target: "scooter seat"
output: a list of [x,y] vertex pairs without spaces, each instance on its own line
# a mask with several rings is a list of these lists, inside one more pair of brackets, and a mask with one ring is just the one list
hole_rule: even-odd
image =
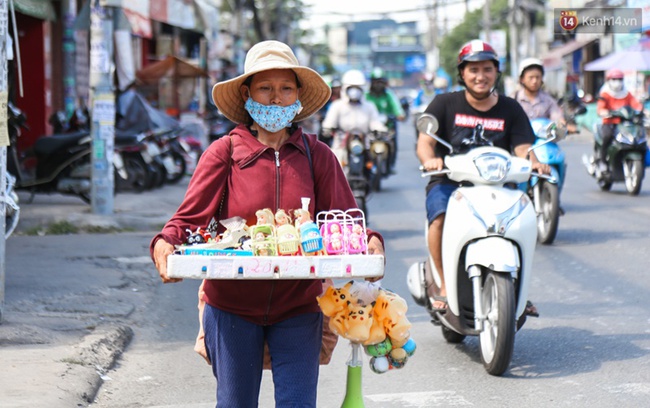
[[115,129],[115,146],[132,146],[136,145],[140,143],[142,138],[142,133],[125,130],[121,130]]
[[42,137],[36,141],[33,148],[36,155],[41,157],[45,157],[68,147],[76,145],[80,142],[79,141],[90,134],[87,130],[71,133],[61,134],[56,134],[49,136]]

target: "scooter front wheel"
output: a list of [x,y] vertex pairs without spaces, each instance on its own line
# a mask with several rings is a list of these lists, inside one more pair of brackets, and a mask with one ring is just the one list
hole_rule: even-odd
[[625,183],[626,189],[630,195],[638,195],[641,189],[643,177],[644,177],[645,165],[642,160],[625,160],[623,164],[624,168],[625,179]]
[[514,286],[510,274],[503,273],[489,272],[484,282],[481,299],[483,310],[486,316],[479,338],[482,361],[487,372],[492,375],[498,376],[503,374],[509,366],[513,352],[516,327]]
[[537,220],[538,242],[542,244],[551,244],[555,239],[558,229],[560,213],[559,208],[559,192],[558,185],[546,181],[542,181],[539,187],[539,203],[540,207],[538,210]]

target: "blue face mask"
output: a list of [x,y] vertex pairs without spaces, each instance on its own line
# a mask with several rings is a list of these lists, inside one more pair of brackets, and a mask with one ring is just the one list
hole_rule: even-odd
[[297,100],[294,104],[288,106],[268,105],[264,105],[255,101],[249,97],[245,104],[245,108],[257,124],[269,132],[274,133],[279,131],[289,126],[295,117],[302,109],[301,101]]

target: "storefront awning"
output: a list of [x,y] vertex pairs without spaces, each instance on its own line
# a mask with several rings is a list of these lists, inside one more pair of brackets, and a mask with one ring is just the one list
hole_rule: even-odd
[[157,0],[150,3],[150,18],[176,27],[202,32],[203,26],[201,19],[197,17],[194,2],[193,0]]
[[582,41],[572,40],[560,46],[553,49],[548,53],[541,58],[543,62],[545,67],[550,68],[556,67],[562,65],[562,58],[567,55],[572,53],[577,50],[592,42],[594,40]]
[[56,21],[56,14],[53,6],[50,0],[13,0],[14,5],[16,12],[17,12],[44,20],[52,21]]
[[[148,17],[148,8],[144,9],[140,7],[125,7],[115,6],[122,0],[107,0],[108,6],[115,7],[114,20],[113,18],[114,30],[129,30],[134,35],[146,38],[152,38],[152,31],[151,22]],[[86,0],[81,8],[73,25],[74,30],[90,30],[90,0]],[[148,7],[148,0],[139,0],[143,3],[146,2]],[[143,10],[146,10],[146,14],[142,14]]]

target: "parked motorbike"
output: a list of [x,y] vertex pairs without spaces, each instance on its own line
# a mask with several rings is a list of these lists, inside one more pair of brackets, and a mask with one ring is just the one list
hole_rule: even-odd
[[565,178],[567,166],[565,160],[565,155],[556,142],[561,140],[566,133],[564,128],[559,128],[552,120],[545,118],[537,118],[530,121],[536,136],[536,140],[531,149],[535,149],[535,154],[538,160],[542,163],[548,164],[551,170],[551,179],[532,176],[528,183],[524,183],[524,190],[532,199],[537,217],[537,239],[540,244],[552,244],[557,234],[561,212],[560,197]]
[[215,107],[205,118],[206,123],[209,129],[209,138],[210,142],[217,140],[227,134],[238,125],[227,118],[219,111]]
[[5,208],[5,239],[9,238],[15,229],[20,218],[20,213],[19,198],[14,189],[16,178],[10,173],[6,171]]
[[438,296],[441,284],[431,258],[411,266],[406,277],[409,290],[417,303],[427,308],[434,324],[441,326],[443,336],[448,343],[460,343],[468,336],[478,336],[482,363],[489,374],[499,376],[508,369],[513,352],[515,334],[525,322],[527,298],[532,273],[533,255],[536,244],[536,217],[532,202],[526,194],[516,188],[517,184],[527,182],[533,172],[530,161],[514,156],[502,149],[492,146],[484,139],[482,126],[478,125],[471,140],[467,140],[468,150],[456,151],[448,142],[434,135],[438,128],[438,121],[430,114],[423,114],[418,121],[419,131],[435,139],[451,151],[445,159],[445,169],[421,174],[425,176],[445,174],[460,186],[453,194],[448,204],[442,238],[442,259],[447,295],[447,309],[433,310],[434,296]]
[[630,195],[639,195],[645,173],[645,160],[647,149],[646,135],[643,122],[643,112],[633,110],[629,105],[610,112],[611,117],[620,118],[621,122],[616,126],[615,135],[611,144],[607,150],[606,171],[601,171],[597,158],[602,145],[602,125],[596,125],[594,133],[594,153],[589,157],[584,154],[582,160],[589,174],[595,178],[602,191],[609,191],[613,183],[623,181],[627,190]]
[[59,193],[77,196],[89,204],[91,200],[91,136],[86,130],[65,134],[47,136],[39,138],[31,149],[23,154],[17,150],[17,142],[22,129],[28,129],[26,122],[26,115],[9,101],[8,106],[8,125],[10,144],[7,150],[7,170],[16,177],[15,189],[31,191],[32,197],[37,193]]
[[[147,140],[147,133],[135,133],[116,129],[114,150],[115,160],[115,187],[117,191],[130,190],[136,192],[141,192],[151,189],[157,182],[158,175],[155,173],[158,171],[152,163],[153,159],[148,150]],[[162,183],[162,175],[160,179],[159,183]]]

